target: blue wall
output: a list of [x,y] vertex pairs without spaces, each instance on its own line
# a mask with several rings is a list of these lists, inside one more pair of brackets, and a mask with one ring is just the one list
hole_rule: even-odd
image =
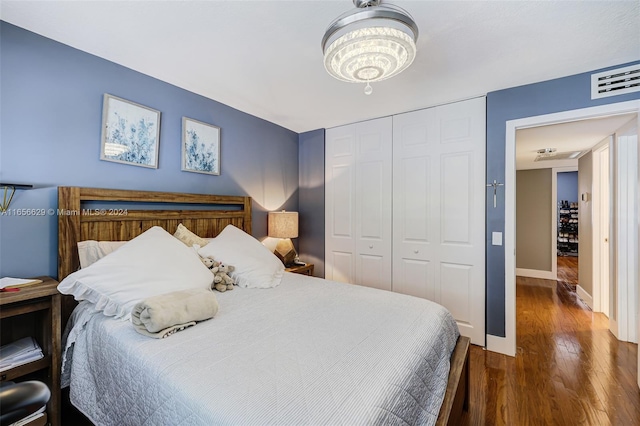
[[302,260],[314,264],[314,275],[324,278],[325,237],[324,229],[325,221],[325,210],[324,206],[325,194],[324,168],[325,130],[321,129],[300,134],[299,141],[299,193],[300,233],[302,237],[299,242],[299,253]]
[[557,174],[557,202],[564,200],[570,202],[577,202],[579,197],[578,196],[578,171],[572,172],[561,172]]
[[[492,92],[487,95],[487,182],[491,182],[495,179],[499,182],[505,182],[505,158],[506,122],[510,120],[633,100],[640,99],[640,93],[635,93],[591,100],[590,83],[590,75],[595,72],[634,64],[631,63],[548,81]],[[496,336],[505,337],[505,257],[504,246],[492,246],[491,241],[492,232],[504,232],[505,215],[504,204],[504,191],[499,191],[498,208],[493,208],[492,191],[487,191],[486,208],[486,271],[487,289],[486,293],[487,333]]]
[[[0,181],[32,184],[39,189],[17,192],[10,208],[57,208],[56,187],[62,185],[232,195],[250,195],[254,201],[253,233],[258,239],[266,235],[266,210],[298,210],[298,134],[279,126],[124,67],[0,21],[0,109]],[[162,111],[158,169],[143,168],[99,160],[103,93],[108,93]],[[57,275],[57,218],[53,216],[29,217],[0,216],[0,276]],[[221,127],[221,176],[214,176],[181,171],[181,120],[183,115]]]

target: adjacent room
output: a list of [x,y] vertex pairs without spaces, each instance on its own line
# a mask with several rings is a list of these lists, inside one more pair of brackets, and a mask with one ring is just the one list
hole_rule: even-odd
[[636,1],[512,2],[377,0],[37,1],[3,0],[0,5],[0,380],[1,425],[264,425],[404,424],[409,425],[640,424],[639,331],[640,217],[640,4]]

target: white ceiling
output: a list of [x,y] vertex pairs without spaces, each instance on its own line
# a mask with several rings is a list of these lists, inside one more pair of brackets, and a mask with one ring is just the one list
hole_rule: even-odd
[[397,77],[373,85],[374,93],[370,96],[363,95],[363,85],[346,83],[333,79],[324,71],[320,43],[326,27],[340,14],[353,8],[352,0],[245,1],[29,1],[1,0],[0,18],[8,22],[162,80],[299,132],[334,126],[398,113],[482,95],[492,91],[579,73],[640,59],[640,1],[390,1],[409,11],[419,26],[418,55],[413,65]]
[[516,133],[516,169],[546,168],[570,166],[577,166],[578,160],[549,160],[534,162],[538,150],[548,148],[556,148],[558,153],[577,151],[587,151],[602,141],[624,125],[633,119],[637,119],[637,114],[624,114],[612,116],[537,127],[519,130]]

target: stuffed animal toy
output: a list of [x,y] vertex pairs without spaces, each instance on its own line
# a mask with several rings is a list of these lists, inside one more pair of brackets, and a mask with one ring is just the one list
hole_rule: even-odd
[[204,265],[209,269],[211,270],[215,266],[215,262],[213,258],[211,257],[201,257],[201,260]]
[[213,286],[217,291],[223,292],[229,290],[233,290],[234,281],[229,275],[235,268],[232,266],[224,264],[220,262],[214,261],[214,267],[210,269],[214,275],[214,281]]

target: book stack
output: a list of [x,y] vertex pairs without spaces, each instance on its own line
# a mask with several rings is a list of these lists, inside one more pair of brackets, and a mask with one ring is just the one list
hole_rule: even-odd
[[8,370],[12,368],[38,360],[44,357],[42,350],[34,338],[30,337],[26,337],[0,347],[0,372]]

